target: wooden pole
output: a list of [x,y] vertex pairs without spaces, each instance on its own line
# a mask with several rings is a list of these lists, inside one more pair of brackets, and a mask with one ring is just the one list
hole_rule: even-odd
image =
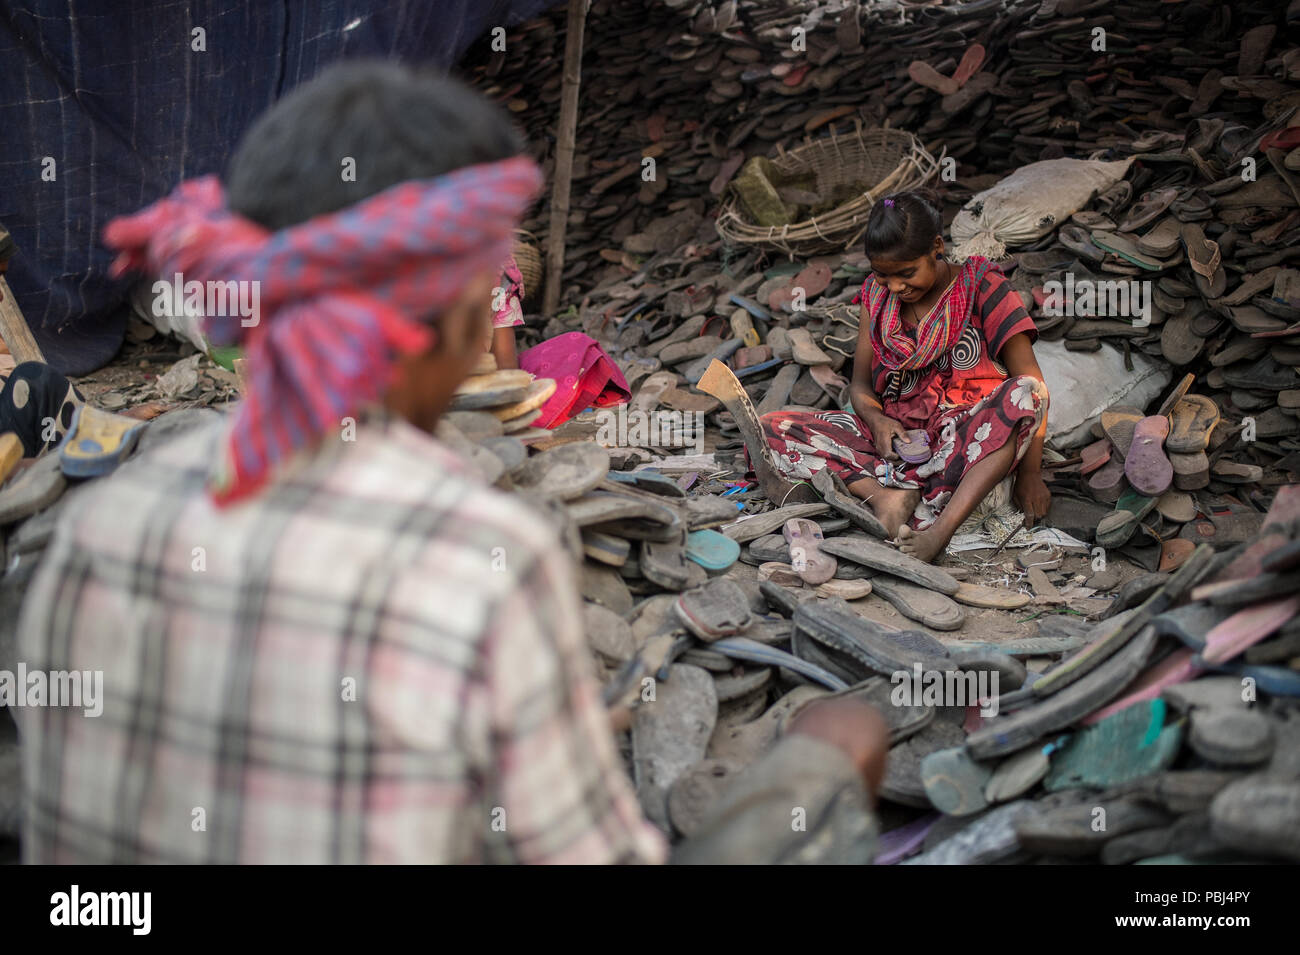
[[9,286],[5,277],[9,260],[15,251],[15,247],[10,232],[0,223],[0,334],[17,364],[29,361],[45,362],[44,355],[34,339]]
[[551,211],[547,250],[543,314],[550,318],[556,313],[559,304],[565,255],[565,239],[570,206],[572,171],[575,148],[583,41],[589,0],[568,0],[566,39],[562,81],[562,96],[557,128],[556,160],[551,198]]
[[45,358],[21,312],[10,288],[2,273],[0,273],[0,334],[17,364],[30,361],[45,362]]

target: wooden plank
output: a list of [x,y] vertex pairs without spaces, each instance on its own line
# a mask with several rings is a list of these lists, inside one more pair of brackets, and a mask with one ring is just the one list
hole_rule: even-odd
[[14,432],[6,432],[0,435],[0,483],[4,482],[9,476],[18,462],[24,456],[24,449],[20,440]]
[[586,18],[589,0],[569,0],[567,18],[561,104],[557,127],[556,161],[551,200],[551,212],[547,248],[545,287],[542,313],[549,317],[554,315],[559,305],[565,254],[565,240],[570,204],[573,161],[575,149],[582,53]]
[[46,359],[34,338],[6,280],[0,274],[0,334],[17,364],[32,361],[44,363]]

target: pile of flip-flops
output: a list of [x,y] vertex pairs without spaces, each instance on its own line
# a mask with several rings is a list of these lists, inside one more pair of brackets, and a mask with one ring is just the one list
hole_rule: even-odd
[[[1000,713],[986,720],[967,719],[965,730],[923,730],[909,740],[907,760],[891,764],[889,774],[912,771],[909,805],[941,811],[909,820],[883,838],[885,862],[915,854],[922,863],[980,863],[1078,857],[1110,863],[1300,859],[1300,675],[1295,666],[1300,650],[1300,487],[1281,489],[1260,531],[1248,542],[1222,553],[1200,546],[1174,575],[1152,575],[1130,582],[1110,615],[1085,633],[1086,645],[1057,666],[1000,696]],[[898,778],[886,782],[886,796],[893,787],[907,788]]]
[[[582,329],[620,363],[639,414],[704,415],[712,466],[687,455],[679,467],[663,448],[615,447],[606,459],[565,442],[594,433],[584,415],[545,439],[502,482],[542,490],[580,558],[589,638],[611,701],[635,704],[628,754],[645,812],[668,832],[691,835],[730,780],[772,745],[791,716],[809,700],[841,692],[879,705],[894,742],[881,807],[883,861],[983,862],[1088,856],[1115,863],[1155,858],[1298,858],[1300,846],[1271,834],[1297,831],[1300,767],[1293,699],[1300,650],[1293,606],[1281,605],[1299,530],[1275,489],[1295,474],[1299,303],[1289,249],[1300,239],[1297,54],[1288,31],[1300,9],[1138,0],[1120,16],[1099,0],[951,4],[669,0],[668,15],[648,18],[641,0],[595,0],[587,28],[582,111],[563,286],[570,313],[524,335]],[[885,542],[873,516],[826,472],[811,486],[783,478],[758,435],[756,415],[781,408],[843,408],[859,318],[851,303],[870,266],[859,250],[789,260],[721,247],[710,220],[744,161],[860,121],[900,126],[960,164],[937,185],[958,205],[1025,163],[1065,156],[1134,160],[1125,178],[1003,264],[1047,338],[1081,352],[1111,346],[1168,361],[1183,379],[1159,408],[1112,407],[1096,420],[1091,440],[1047,456],[1055,501],[1047,522],[1150,571],[1119,585],[1104,619],[1044,615],[1036,635],[983,645],[960,637],[970,607],[1011,607],[1033,599],[1020,577],[998,589],[974,585],[960,567],[911,563]],[[520,116],[548,169],[564,35],[555,13],[512,31],[505,49],[470,60],[470,75]],[[1149,324],[1121,315],[1049,314],[1044,286],[1072,272],[1075,279],[1151,282]],[[981,719],[970,706],[893,706],[891,676],[920,666],[922,673],[1000,678],[1000,714]],[[1267,589],[1242,591],[1244,550],[1268,537]],[[1061,559],[1030,553],[1012,561],[1038,589]],[[865,618],[865,602],[897,610],[901,631]],[[730,513],[691,514],[702,499],[739,505]],[[913,434],[899,453],[924,456],[923,438]],[[527,226],[544,237],[548,205]],[[782,201],[814,201],[797,189]],[[1246,676],[1257,695],[1240,698]]]
[[1240,448],[1240,429],[1225,428],[1218,406],[1207,396],[1188,393],[1193,378],[1188,374],[1152,415],[1130,407],[1114,407],[1102,413],[1094,429],[1099,439],[1079,450],[1079,454],[1048,470],[1055,497],[1047,520],[1086,542],[1117,551],[1148,571],[1172,571],[1183,565],[1199,542],[1222,548],[1239,544],[1256,535],[1264,515],[1254,504],[1268,505],[1259,485],[1265,470],[1230,457]]
[[[721,247],[712,223],[720,196],[745,160],[856,120],[906,127],[961,164],[935,184],[957,203],[1001,179],[1019,163],[1068,155],[1133,160],[1127,175],[1040,239],[1001,263],[1031,309],[1042,336],[1071,350],[1138,350],[1198,377],[1195,392],[1215,402],[1222,419],[1206,452],[1217,470],[1201,497],[1231,492],[1236,501],[1198,500],[1200,530],[1239,507],[1259,513],[1268,492],[1299,464],[1300,277],[1289,250],[1299,239],[1300,58],[1291,35],[1296,9],[1138,1],[1120,18],[1097,2],[905,4],[673,2],[663,18],[646,18],[640,0],[596,0],[588,26],[583,88],[602,108],[582,113],[563,287],[575,310],[523,335],[549,337],[578,328],[597,339],[625,373],[638,409],[705,413],[722,432],[721,451],[740,448],[735,423],[697,383],[714,358],[730,366],[761,413],[785,407],[844,407],[847,367],[858,342],[858,309],[850,304],[870,266],[859,250],[791,260]],[[516,110],[544,153],[558,100],[562,18],[554,12],[510,32],[505,52],[484,48],[464,65],[476,82]],[[1147,318],[1047,308],[1049,284],[1066,280],[1146,283]],[[1204,470],[1200,454],[1170,449],[1174,468]],[[544,235],[546,204],[528,227]],[[1175,488],[1184,491],[1193,475],[1180,472]],[[1107,32],[1105,49],[1095,48],[1097,27]],[[797,27],[807,43],[790,43]],[[1261,488],[1242,481],[1259,473]]]
[[[891,748],[878,809],[883,829],[878,862],[974,863],[1098,859],[1104,863],[1300,860],[1300,595],[1300,487],[1281,490],[1267,519],[1249,543],[1218,553],[1198,546],[1176,573],[1148,574],[1125,584],[1104,619],[998,643],[942,641],[923,629],[897,630],[866,619],[839,593],[820,589],[832,581],[957,593],[963,585],[933,566],[909,564],[869,535],[856,530],[827,538],[836,525],[816,503],[782,507],[819,515],[819,522],[771,512],[723,529],[788,561],[786,576],[770,575],[756,584],[740,575],[718,575],[701,586],[650,597],[621,614],[596,599],[586,607],[589,639],[605,676],[608,702],[634,705],[629,756],[646,815],[672,835],[694,834],[729,783],[773,745],[790,719],[810,701],[844,695],[874,704],[887,718]],[[952,705],[952,686],[967,687],[966,705]],[[916,691],[900,702],[898,692],[913,679]],[[783,536],[749,537],[779,526]],[[1036,672],[1026,662],[1058,660]],[[929,700],[924,687],[948,686]]]
[[[697,242],[701,250],[717,241],[708,218],[745,161],[860,122],[914,131],[931,152],[961,160],[955,175],[940,182],[959,202],[1026,162],[1066,155],[1158,156],[1181,146],[1189,122],[1223,120],[1227,148],[1294,106],[1296,55],[1287,35],[1300,13],[1292,4],[1132,1],[1116,12],[1107,0],[1025,0],[942,3],[757,0],[691,0],[647,7],[646,0],[595,0],[586,22],[582,87],[585,107],[580,115],[566,253],[564,300],[573,304],[637,272],[648,256]],[[485,36],[460,65],[472,82],[515,112],[549,173],[554,169],[554,124],[560,98],[565,16],[562,7],[508,31],[504,46]],[[549,202],[525,226],[544,241],[549,224]],[[1213,146],[1198,149],[1198,171],[1224,161]],[[1179,200],[1190,212],[1206,198]]]
[[554,379],[537,377],[523,369],[498,369],[494,355],[485,352],[471,375],[457,388],[450,406],[451,411],[484,411],[501,423],[501,433],[518,433],[528,431],[541,414],[541,408],[554,393],[557,385]]
[[[1291,249],[1300,237],[1300,181],[1294,178],[1277,143],[1300,143],[1300,126],[1283,126],[1271,133],[1238,125],[1227,127],[1223,118],[1197,118],[1182,137],[1166,134],[1166,151],[1143,156],[1129,174],[1032,249],[1017,251],[1004,266],[1028,305],[1043,340],[1062,341],[1069,351],[1096,351],[1106,341],[1127,353],[1134,349],[1167,362],[1176,372],[1196,374],[1200,391],[1222,411],[1227,430],[1243,433],[1237,456],[1261,471],[1300,451],[1300,270],[1290,267]],[[1114,315],[1103,301],[1063,309],[1051,290],[1086,286],[1092,289],[1120,288],[1143,299],[1141,319],[1134,308]]]

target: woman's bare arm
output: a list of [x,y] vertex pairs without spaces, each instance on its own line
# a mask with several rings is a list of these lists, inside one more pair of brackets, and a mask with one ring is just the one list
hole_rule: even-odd
[[1018,466],[1014,494],[1017,503],[1026,516],[1028,524],[1032,525],[1036,520],[1045,516],[1050,505],[1050,494],[1042,477],[1042,455],[1047,427],[1047,416],[1049,397],[1046,393],[1046,385],[1027,334],[1019,333],[1009,339],[1002,349],[1000,356],[1012,377],[1026,376],[1032,377],[1044,385],[1043,409],[1042,420]]
[[869,333],[868,321],[864,306],[860,321],[860,331],[855,353],[853,375],[850,387],[851,406],[858,417],[868,422],[875,413],[883,413],[882,404],[874,392],[871,381],[874,352]]
[[854,412],[870,429],[877,452],[888,460],[899,460],[893,448],[893,436],[903,432],[902,425],[885,414],[882,403],[872,387],[872,369],[874,362],[874,349],[870,338],[869,319],[864,305],[859,318],[860,332],[855,354],[853,378],[850,384],[850,401]]
[[497,362],[497,368],[502,370],[518,368],[516,349],[515,331],[513,327],[506,327],[493,329],[492,342],[490,350]]

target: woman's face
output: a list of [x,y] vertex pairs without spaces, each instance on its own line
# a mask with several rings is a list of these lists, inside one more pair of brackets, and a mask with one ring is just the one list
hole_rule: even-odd
[[920,300],[935,286],[943,272],[938,256],[943,252],[942,238],[936,238],[936,246],[928,253],[918,258],[906,259],[879,255],[871,258],[872,270],[877,282],[885,287],[902,301],[912,303]]

